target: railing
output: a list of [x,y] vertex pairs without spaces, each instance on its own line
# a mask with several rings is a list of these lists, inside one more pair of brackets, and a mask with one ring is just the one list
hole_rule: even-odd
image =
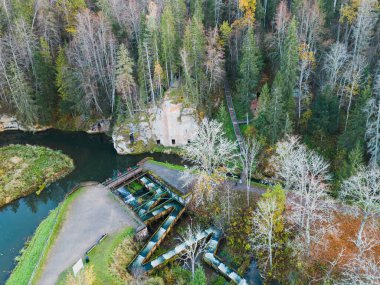
[[243,152],[245,148],[243,137],[240,130],[239,124],[237,120],[236,114],[233,103],[231,95],[230,89],[227,83],[225,85],[225,91],[224,89],[228,109],[230,116],[231,121],[233,125],[234,132],[239,146],[240,152]]

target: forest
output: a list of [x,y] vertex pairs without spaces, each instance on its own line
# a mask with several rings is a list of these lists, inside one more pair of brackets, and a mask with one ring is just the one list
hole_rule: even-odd
[[[359,164],[368,160],[372,163],[379,163],[380,155],[379,114],[380,72],[378,59],[379,47],[378,1],[358,0],[231,1],[214,0],[200,1],[140,1],[104,0],[92,1],[76,0],[40,1],[2,0],[0,8],[0,107],[3,113],[16,114],[19,120],[28,125],[50,125],[63,129],[81,129],[93,118],[133,117],[136,111],[157,104],[174,81],[180,81],[181,90],[177,97],[198,109],[200,116],[215,117],[229,125],[223,102],[223,91],[225,83],[233,87],[233,100],[239,116],[243,121],[248,115],[250,124],[244,127],[245,134],[257,137],[265,146],[271,146],[287,134],[299,134],[310,147],[316,149],[332,162],[337,183],[350,175]],[[258,100],[256,109],[252,112],[251,104],[252,100]]]
[[[247,121],[239,126],[248,145],[239,166],[246,179],[282,181],[284,188],[299,191],[301,202],[294,200],[292,206],[300,214],[289,218],[301,233],[303,259],[292,258],[300,263],[315,254],[320,235],[315,230],[326,223],[327,204],[320,202],[326,197],[340,199],[358,207],[361,213],[357,238],[350,246],[356,245],[360,253],[350,262],[345,259],[347,280],[354,282],[363,271],[371,278],[364,282],[338,284],[375,284],[380,281],[378,255],[379,251],[378,229],[380,170],[380,8],[378,0],[54,0],[0,0],[0,113],[16,115],[19,121],[28,126],[48,126],[68,130],[83,130],[96,119],[110,118],[113,124],[159,104],[173,84],[179,84],[175,99],[196,108],[200,120],[210,118],[210,124],[202,124],[205,136],[212,133],[216,137],[225,133],[229,139],[235,141],[224,93],[229,88],[239,121]],[[302,269],[301,283],[290,283],[282,260],[298,250],[288,248],[285,241],[294,240],[293,233],[284,232],[282,220],[276,241],[268,245],[268,236],[263,237],[271,254],[264,266],[268,279],[288,280],[290,284],[307,284],[302,282],[334,283],[332,274],[343,257],[342,251],[326,262]],[[220,179],[216,166],[228,165],[233,156],[232,147],[218,153],[208,161],[201,160],[199,152],[206,145],[201,136],[193,144],[185,147],[186,156],[204,176],[196,180],[200,189],[207,179]],[[286,209],[280,194],[273,193],[277,200],[272,202],[269,195],[257,206],[256,215],[275,218]],[[203,194],[194,201],[200,205],[207,200]],[[353,268],[360,268],[358,275]],[[295,260],[290,266],[298,266]],[[343,220],[345,216],[333,218]]]

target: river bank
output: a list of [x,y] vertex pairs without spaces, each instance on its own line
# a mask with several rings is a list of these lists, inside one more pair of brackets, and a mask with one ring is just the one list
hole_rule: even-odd
[[14,201],[0,209],[0,257],[0,284],[5,283],[15,265],[14,258],[18,255],[28,238],[35,232],[36,228],[51,210],[55,209],[73,187],[83,181],[96,181],[101,182],[117,173],[137,164],[142,159],[148,155],[159,161],[167,161],[176,164],[180,164],[181,160],[178,156],[158,153],[135,155],[117,155],[110,138],[103,134],[94,134],[90,135],[83,132],[66,132],[53,129],[36,133],[16,131],[8,131],[0,133],[0,147],[12,144],[25,144],[45,146],[55,150],[59,150],[74,160],[75,168],[70,174],[50,184],[38,195],[32,194]]
[[37,191],[37,195],[49,184],[65,176],[74,169],[74,163],[71,158],[59,151],[55,151],[46,147],[26,145],[10,145],[0,148],[0,208],[14,200],[28,195]]

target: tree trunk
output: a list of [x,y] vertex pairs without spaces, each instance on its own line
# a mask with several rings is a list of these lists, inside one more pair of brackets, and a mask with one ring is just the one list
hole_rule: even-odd
[[363,218],[358,232],[357,241],[357,245],[359,245],[359,247],[362,243],[362,236],[364,229],[368,216],[368,215],[369,214],[365,213]]

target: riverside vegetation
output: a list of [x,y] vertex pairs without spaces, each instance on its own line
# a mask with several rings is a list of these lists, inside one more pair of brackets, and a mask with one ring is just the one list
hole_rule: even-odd
[[44,147],[27,145],[11,145],[0,148],[0,207],[5,205],[16,199],[32,193],[36,191],[40,192],[50,183],[70,173],[74,168],[73,160],[61,152]]

